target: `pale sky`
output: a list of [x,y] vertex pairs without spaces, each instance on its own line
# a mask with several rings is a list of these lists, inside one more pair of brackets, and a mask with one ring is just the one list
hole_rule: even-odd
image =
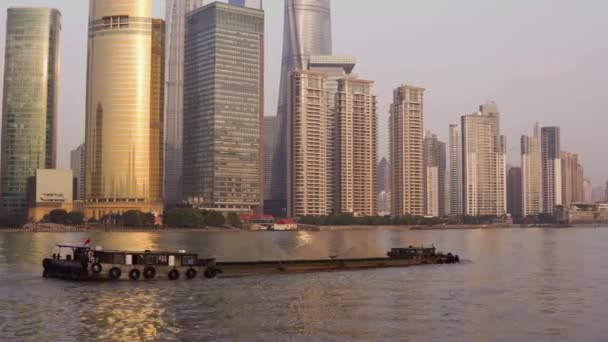
[[[361,77],[375,81],[375,91],[379,99],[379,120],[380,156],[387,155],[387,112],[393,88],[404,83],[426,87],[424,118],[426,127],[446,142],[449,124],[459,122],[460,116],[475,111],[478,105],[488,100],[497,101],[501,115],[501,127],[508,140],[510,164],[519,165],[519,135],[531,133],[534,122],[561,127],[563,150],[579,153],[587,177],[597,186],[608,180],[608,152],[603,148],[608,127],[608,111],[604,103],[608,89],[608,39],[607,0],[332,0],[333,45],[335,54],[351,54],[359,61],[354,72]],[[84,140],[87,20],[88,0],[0,0],[0,62],[3,66],[6,8],[12,6],[45,6],[58,8],[63,15],[62,50],[59,114],[59,167],[69,167],[69,152]],[[275,115],[280,72],[283,20],[283,0],[265,0],[266,20],[266,115]],[[155,0],[155,16],[164,18],[164,0]]]

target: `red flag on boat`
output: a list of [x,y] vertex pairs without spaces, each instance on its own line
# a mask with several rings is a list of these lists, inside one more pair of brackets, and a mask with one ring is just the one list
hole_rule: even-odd
[[87,238],[83,245],[85,246],[89,244],[90,242],[90,238]]

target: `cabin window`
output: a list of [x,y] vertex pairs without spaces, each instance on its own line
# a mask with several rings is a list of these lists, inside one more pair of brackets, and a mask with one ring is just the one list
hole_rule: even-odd
[[135,263],[134,264],[140,265],[144,265],[146,264],[145,259],[145,255],[144,255],[138,254],[140,255],[136,255]]
[[113,263],[113,255],[111,254],[104,253],[102,254],[98,254],[98,261],[101,263]]
[[188,255],[186,256],[182,256],[182,265],[186,266],[190,266],[194,265],[194,256]]
[[125,264],[125,255],[121,254],[115,254],[113,259],[114,262],[112,263],[117,264]]
[[146,258],[146,264],[149,265],[153,265],[157,264],[158,258],[156,255],[147,255]]

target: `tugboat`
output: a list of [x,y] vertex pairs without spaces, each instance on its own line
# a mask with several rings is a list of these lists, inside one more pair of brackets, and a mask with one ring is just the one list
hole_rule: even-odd
[[[110,280],[129,279],[133,281],[142,280],[164,279],[177,280],[181,278],[189,280],[196,278],[199,274],[207,278],[213,278],[221,271],[215,267],[215,259],[199,259],[196,253],[187,253],[184,249],[176,252],[144,251],[104,251],[100,246],[94,250],[85,246],[57,245],[58,253],[53,253],[51,258],[45,258],[42,263],[43,269],[43,277],[77,281],[90,280]],[[63,258],[62,251],[71,250],[72,254],[67,254]]]

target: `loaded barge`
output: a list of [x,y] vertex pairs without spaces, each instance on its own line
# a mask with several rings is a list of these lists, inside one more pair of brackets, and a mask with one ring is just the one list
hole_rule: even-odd
[[[449,253],[445,254],[437,252],[435,247],[420,247],[392,248],[384,258],[367,258],[349,259],[332,256],[328,259],[308,260],[229,262],[217,262],[212,258],[198,258],[197,254],[182,250],[175,252],[147,251],[103,251],[99,247],[94,250],[87,247],[79,246],[57,245],[59,252],[43,260],[43,277],[71,280],[110,280],[129,279],[133,281],[142,280],[164,279],[175,280],[202,277],[210,279],[217,276],[228,277],[290,273],[354,270],[394,267],[403,267],[430,264],[449,264],[461,262],[459,256]],[[62,257],[61,250],[69,249],[72,253]]]

